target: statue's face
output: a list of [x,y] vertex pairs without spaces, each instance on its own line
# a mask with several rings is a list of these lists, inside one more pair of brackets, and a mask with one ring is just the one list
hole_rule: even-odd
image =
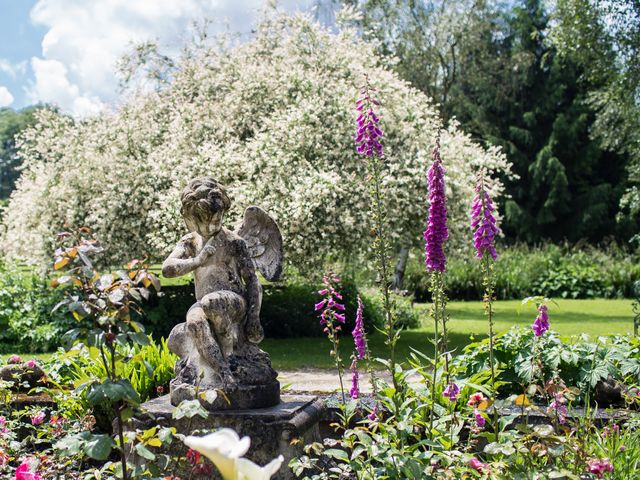
[[190,231],[198,233],[201,237],[209,238],[217,234],[221,230],[224,213],[220,211],[213,214],[209,217],[204,219],[191,217],[185,217],[185,222],[187,227]]

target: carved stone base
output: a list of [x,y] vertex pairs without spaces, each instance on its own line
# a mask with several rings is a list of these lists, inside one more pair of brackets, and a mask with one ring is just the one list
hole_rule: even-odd
[[228,373],[225,377],[216,369],[201,355],[196,347],[196,343],[185,322],[175,326],[169,335],[168,342],[169,348],[180,357],[175,366],[176,377],[170,382],[171,402],[174,406],[185,400],[192,400],[198,398],[204,408],[210,411],[237,409],[245,409],[271,407],[278,404],[280,400],[280,384],[276,379],[278,374],[272,367],[269,355],[254,344],[242,341],[225,360]]
[[[281,454],[285,457],[282,467],[273,478],[286,480],[296,478],[286,464],[293,458],[302,454],[302,446],[321,440],[318,425],[320,420],[326,415],[326,407],[323,401],[314,396],[304,395],[282,395],[282,401],[276,405],[268,408],[240,410],[211,411],[206,419],[196,416],[190,419],[173,420],[172,415],[175,408],[171,403],[169,394],[143,403],[142,408],[145,413],[132,418],[133,427],[146,429],[156,425],[175,427],[180,434],[190,435],[195,429],[210,432],[222,428],[231,428],[241,436],[250,436],[251,446],[246,457],[262,466]],[[187,449],[181,442],[174,440],[166,454],[184,456]],[[189,478],[189,472],[171,472],[184,478]]]
[[[209,411],[249,409],[271,407],[280,403],[280,384],[276,379],[270,383],[262,385],[239,385],[231,388],[217,389],[200,389],[198,397],[202,406]],[[178,384],[173,379],[171,383],[171,390],[170,397],[172,405],[177,406],[184,400],[192,400],[196,398],[196,391],[195,387],[184,383]]]

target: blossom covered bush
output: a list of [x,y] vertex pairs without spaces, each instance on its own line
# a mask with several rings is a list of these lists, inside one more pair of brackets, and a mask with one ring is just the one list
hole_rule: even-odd
[[[106,260],[114,263],[132,257],[160,259],[184,232],[179,213],[179,192],[191,177],[210,174],[227,186],[233,200],[230,223],[250,204],[260,204],[277,218],[286,240],[288,261],[302,268],[328,257],[362,252],[369,241],[365,162],[356,161],[352,124],[354,93],[366,72],[383,100],[378,108],[385,137],[386,188],[391,243],[418,244],[421,235],[425,203],[424,168],[440,130],[441,154],[447,170],[448,215],[453,249],[467,227],[467,200],[472,192],[474,174],[482,167],[503,177],[510,174],[510,165],[497,148],[483,149],[462,132],[456,122],[443,126],[430,99],[398,78],[375,52],[349,29],[333,34],[314,23],[308,16],[273,16],[264,20],[251,41],[235,46],[229,39],[214,46],[189,47],[177,62],[168,82],[156,91],[131,94],[116,112],[80,122],[52,111],[40,111],[38,124],[24,134],[19,149],[25,168],[5,215],[1,249],[8,257],[43,265],[51,249],[50,239],[63,227],[89,226],[107,247]],[[491,197],[498,199],[503,187],[496,182]]]

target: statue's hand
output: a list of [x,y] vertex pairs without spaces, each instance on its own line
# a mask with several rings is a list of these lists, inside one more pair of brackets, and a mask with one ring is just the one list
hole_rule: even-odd
[[208,259],[210,257],[214,254],[216,250],[216,246],[212,245],[212,238],[205,245],[195,258],[195,262],[199,265],[203,265]]
[[249,319],[246,328],[246,333],[248,341],[254,344],[260,343],[264,338],[264,332],[259,320],[260,319],[253,320]]

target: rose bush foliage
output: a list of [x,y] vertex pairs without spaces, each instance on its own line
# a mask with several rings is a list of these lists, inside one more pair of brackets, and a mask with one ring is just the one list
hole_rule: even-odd
[[[79,122],[51,111],[40,111],[38,124],[24,133],[18,149],[25,167],[5,215],[1,246],[7,257],[42,265],[48,261],[53,235],[64,227],[89,226],[107,247],[108,262],[120,262],[132,256],[161,259],[185,232],[179,216],[179,194],[188,180],[199,175],[211,175],[226,184],[233,201],[231,222],[250,204],[260,204],[277,218],[286,239],[288,260],[304,268],[331,255],[356,254],[365,251],[370,239],[364,162],[356,156],[352,140],[354,95],[366,72],[384,102],[380,108],[385,133],[386,177],[391,239],[398,244],[418,244],[424,225],[426,165],[440,128],[443,161],[448,175],[447,191],[452,238],[465,238],[455,233],[466,231],[474,174],[481,166],[498,176],[510,175],[510,165],[499,149],[480,147],[454,123],[443,127],[431,100],[404,82],[349,28],[333,34],[305,16],[270,16],[262,22],[252,40],[234,45],[230,38],[210,46],[199,43],[184,50],[167,79],[157,90],[131,92],[115,112]],[[500,182],[491,187],[495,199],[503,192]]]

